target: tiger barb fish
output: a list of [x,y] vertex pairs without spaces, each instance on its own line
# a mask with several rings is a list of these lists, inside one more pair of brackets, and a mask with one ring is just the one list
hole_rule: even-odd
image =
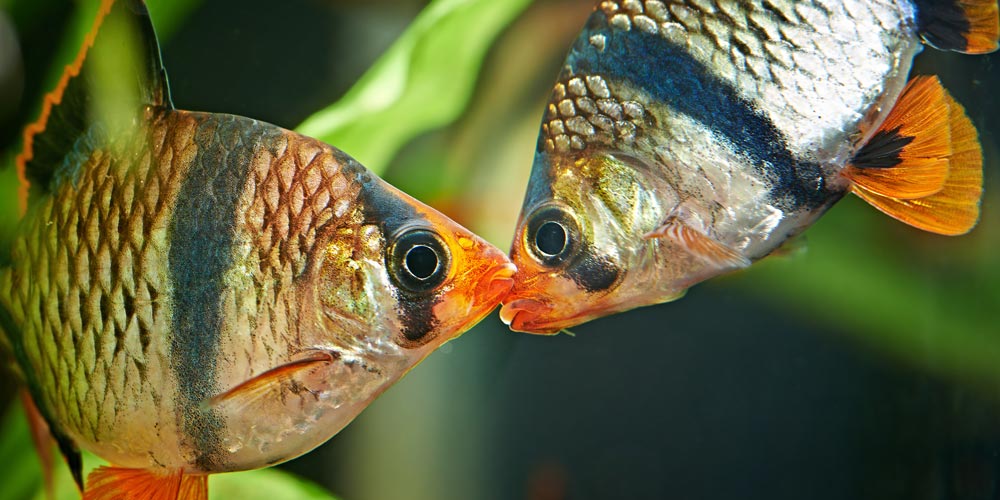
[[[25,212],[0,274],[0,345],[13,359],[13,371],[28,389],[27,407],[37,409],[36,430],[47,427],[61,448],[86,499],[137,498],[207,498],[207,474],[267,467],[305,453],[337,433],[380,394],[440,345],[466,331],[492,310],[512,284],[513,267],[503,252],[434,210],[387,184],[346,154],[315,139],[245,117],[178,110],[173,107],[153,28],[142,1],[105,1],[80,54],[45,101],[40,119],[26,129],[24,152],[17,158]],[[79,449],[88,450],[112,464],[92,472],[84,489]]]
[[896,219],[923,230],[948,235],[967,233],[978,220],[982,181],[982,159],[976,131],[963,109],[932,75],[909,78],[912,59],[925,45],[974,55],[997,49],[997,0],[601,0],[571,48],[544,115],[532,170],[510,254],[518,268],[513,291],[505,298],[500,317],[514,330],[547,334],[616,312],[677,299],[692,285],[721,274],[750,266],[807,228],[849,192]]

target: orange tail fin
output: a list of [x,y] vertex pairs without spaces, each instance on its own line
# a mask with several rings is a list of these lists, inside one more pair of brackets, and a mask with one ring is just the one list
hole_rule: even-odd
[[88,477],[88,482],[82,500],[207,500],[207,476],[186,474],[182,471],[170,471],[160,473],[147,470],[112,467],[98,467]]
[[969,232],[978,220],[982,183],[982,158],[976,130],[962,108],[943,88],[936,77],[916,77],[908,84],[895,107],[870,142],[863,146],[843,174],[852,182],[851,191],[888,215],[920,229],[944,235],[956,235]]

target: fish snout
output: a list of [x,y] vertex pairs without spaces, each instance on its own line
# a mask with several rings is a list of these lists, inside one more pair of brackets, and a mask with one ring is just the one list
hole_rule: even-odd
[[490,299],[498,302],[504,298],[514,287],[514,274],[517,273],[517,266],[510,262],[505,262],[498,267],[489,280],[489,284],[487,288],[487,293]]
[[471,292],[467,299],[477,308],[485,306],[492,311],[509,294],[515,283],[515,278],[518,268],[509,258],[506,253],[484,241],[479,244],[465,249],[473,255],[473,261],[469,263],[468,286],[467,290]]
[[515,282],[514,278],[517,268],[514,264],[504,259],[503,261],[497,262],[493,269],[492,274],[488,276],[481,282],[475,298],[476,302],[497,304],[506,297],[513,287]]

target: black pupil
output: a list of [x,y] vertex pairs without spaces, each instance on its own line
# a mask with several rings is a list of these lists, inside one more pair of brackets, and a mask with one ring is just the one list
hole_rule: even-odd
[[406,252],[405,261],[406,269],[417,279],[425,280],[429,278],[434,274],[438,267],[438,257],[434,250],[425,245],[416,245]]
[[539,226],[535,238],[535,243],[538,250],[544,254],[551,256],[558,255],[563,251],[566,245],[566,233],[564,227],[558,223],[553,221],[548,221]]

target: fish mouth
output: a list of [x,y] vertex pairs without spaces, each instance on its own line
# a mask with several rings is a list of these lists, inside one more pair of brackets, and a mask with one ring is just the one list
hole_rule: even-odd
[[491,303],[495,305],[501,301],[512,289],[515,283],[514,276],[518,268],[512,263],[508,262],[504,262],[499,264],[494,272],[488,280],[484,280],[484,285],[480,286],[480,290],[477,298],[477,302],[486,303]]
[[545,321],[544,317],[553,311],[553,307],[544,301],[530,298],[521,298],[502,305],[500,312],[500,318],[513,331],[533,334],[550,335],[558,333],[563,327],[568,325],[565,321],[561,321],[557,324]]

